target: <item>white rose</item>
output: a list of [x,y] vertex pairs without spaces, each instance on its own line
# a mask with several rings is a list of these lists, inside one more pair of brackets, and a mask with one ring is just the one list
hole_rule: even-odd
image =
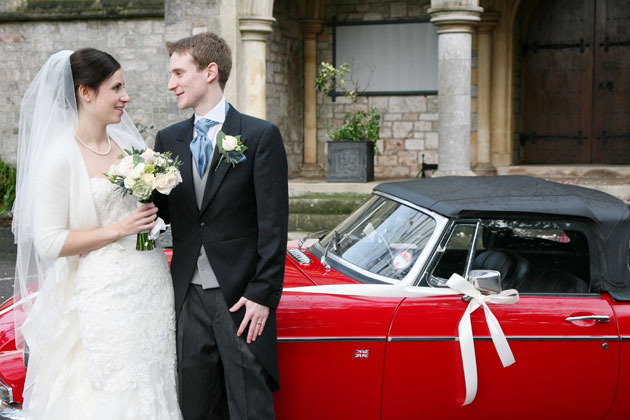
[[162,167],[166,166],[167,162],[168,161],[164,158],[160,156],[159,156],[155,158],[155,162],[154,162],[156,166]]
[[141,155],[141,156],[145,161],[145,162],[150,164],[153,163],[154,163],[156,153],[151,149],[146,149]]
[[135,178],[139,178],[144,174],[145,168],[145,164],[143,163],[138,163],[132,170],[130,175]]
[[115,173],[123,177],[127,177],[133,169],[133,156],[128,156],[124,157],[116,166]]
[[149,173],[144,173],[141,178],[144,183],[153,187],[155,181],[155,176],[154,175]]
[[176,174],[172,173],[161,173],[156,176],[154,184],[156,189],[163,194],[168,195],[177,184],[178,182]]
[[222,146],[224,150],[229,152],[235,150],[238,144],[238,140],[234,137],[232,136],[226,135],[222,143]]
[[124,185],[126,189],[131,190],[133,189],[138,181],[138,179],[131,176],[127,176],[124,181]]
[[135,185],[132,191],[132,195],[142,201],[148,200],[150,198],[152,190],[153,190],[153,186],[146,183],[142,181],[138,181]]

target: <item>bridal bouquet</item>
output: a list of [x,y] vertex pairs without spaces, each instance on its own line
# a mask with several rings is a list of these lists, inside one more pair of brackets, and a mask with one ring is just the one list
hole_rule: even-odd
[[[140,203],[150,203],[152,195],[155,190],[167,196],[182,180],[180,172],[178,168],[181,164],[178,158],[173,159],[170,152],[158,153],[149,148],[142,150],[125,150],[127,156],[121,156],[117,162],[113,164],[105,175],[113,184],[117,185],[124,195],[130,194],[137,198]],[[140,232],[137,237],[136,250],[151,250],[155,248],[155,239],[147,232]]]

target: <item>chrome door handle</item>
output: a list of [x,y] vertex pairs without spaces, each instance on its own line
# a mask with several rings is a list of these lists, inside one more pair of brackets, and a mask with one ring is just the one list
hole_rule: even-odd
[[588,316],[579,316],[569,317],[565,319],[566,321],[570,322],[586,320],[594,320],[598,322],[599,323],[605,323],[610,322],[610,318],[609,316],[597,315],[590,315]]

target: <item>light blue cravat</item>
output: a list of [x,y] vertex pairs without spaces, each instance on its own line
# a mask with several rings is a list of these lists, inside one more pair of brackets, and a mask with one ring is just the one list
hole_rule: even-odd
[[202,178],[212,152],[212,143],[207,135],[210,127],[211,127],[220,123],[216,121],[203,118],[199,120],[194,124],[197,135],[190,144],[190,149],[197,166],[200,178]]

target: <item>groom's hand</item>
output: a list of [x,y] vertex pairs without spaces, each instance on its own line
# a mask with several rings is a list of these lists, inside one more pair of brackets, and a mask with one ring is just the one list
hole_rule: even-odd
[[262,334],[269,314],[269,307],[254,302],[244,297],[241,297],[238,302],[229,309],[230,312],[237,312],[241,307],[245,306],[246,312],[237,332],[237,336],[241,336],[250,321],[251,323],[248,332],[246,340],[248,344],[256,340],[257,337]]

